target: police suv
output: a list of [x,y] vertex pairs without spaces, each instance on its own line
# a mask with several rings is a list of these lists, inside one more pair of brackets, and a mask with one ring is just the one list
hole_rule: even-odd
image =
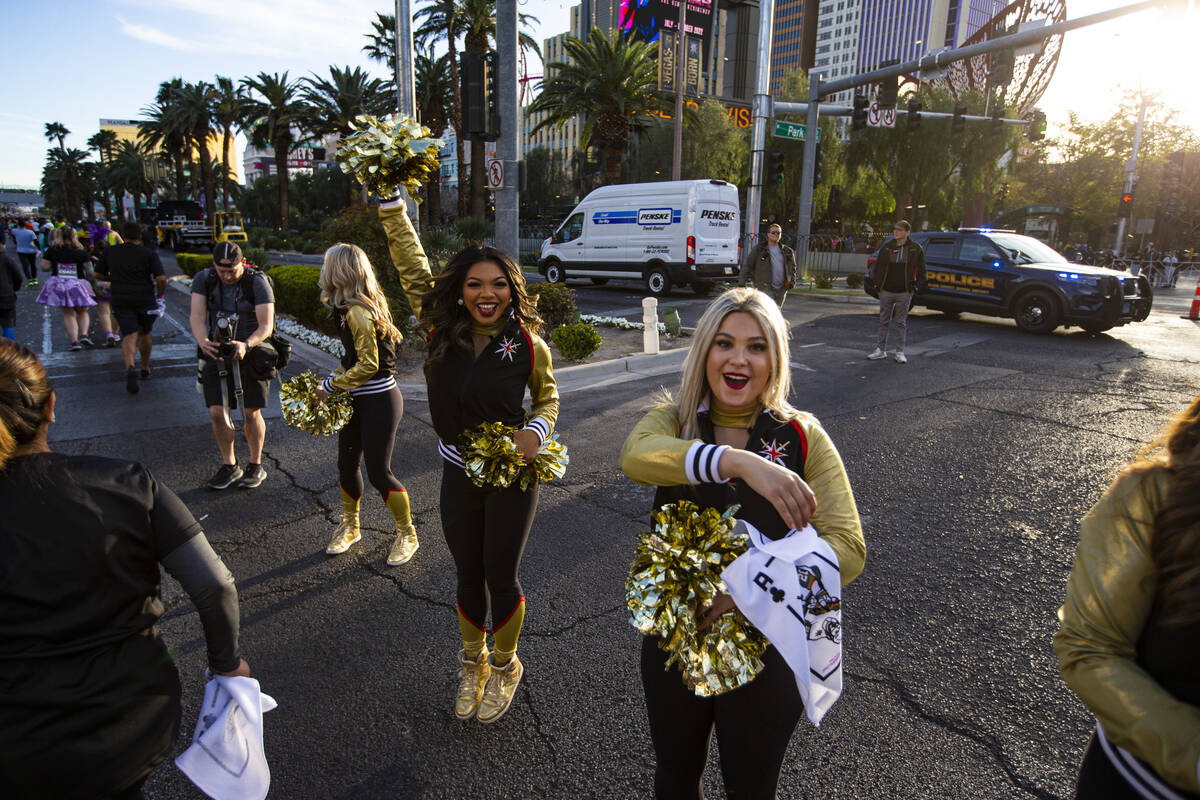
[[[1153,300],[1149,280],[1122,271],[1073,263],[1039,240],[1007,230],[964,227],[955,232],[913,232],[910,238],[921,246],[925,253],[927,286],[916,294],[913,305],[922,305],[955,318],[961,311],[992,316],[1012,317],[1020,329],[1033,333],[1048,333],[1061,325],[1076,325],[1094,334],[1131,322],[1141,322],[1149,316]],[[869,258],[868,272],[878,256]]]

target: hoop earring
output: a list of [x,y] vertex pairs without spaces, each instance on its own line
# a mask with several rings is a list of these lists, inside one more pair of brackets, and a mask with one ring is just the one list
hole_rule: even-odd
[[460,298],[457,299],[457,305],[461,306],[465,305],[464,299],[460,297]]

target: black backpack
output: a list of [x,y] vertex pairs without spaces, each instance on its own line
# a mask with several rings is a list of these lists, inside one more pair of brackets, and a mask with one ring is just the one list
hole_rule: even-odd
[[[257,373],[272,373],[283,369],[289,363],[293,347],[292,343],[274,330],[255,350],[264,349],[263,354],[250,360]],[[251,306],[256,306],[254,292],[254,276],[261,274],[272,288],[274,288],[273,279],[264,271],[246,267],[237,285],[243,297],[249,299]],[[219,283],[219,279],[214,269],[209,268],[205,286],[206,295],[211,303],[214,299],[213,293]],[[267,352],[266,349],[274,351],[274,356]],[[274,377],[273,373],[268,377]]]

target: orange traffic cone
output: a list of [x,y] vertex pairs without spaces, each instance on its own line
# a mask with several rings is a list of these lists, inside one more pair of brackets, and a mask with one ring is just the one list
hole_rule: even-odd
[[1181,316],[1181,318],[1187,319],[1195,321],[1200,319],[1200,277],[1198,277],[1196,290],[1189,314],[1185,316]]

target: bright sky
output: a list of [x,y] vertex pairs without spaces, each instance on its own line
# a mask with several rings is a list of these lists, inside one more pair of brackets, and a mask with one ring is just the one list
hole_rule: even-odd
[[[7,14],[0,26],[10,73],[0,106],[0,185],[38,185],[47,147],[43,124],[59,120],[72,131],[66,146],[84,149],[100,118],[137,118],[161,81],[177,76],[189,81],[210,80],[217,74],[238,78],[260,72],[289,72],[292,77],[326,73],[330,64],[364,66],[383,77],[383,70],[360,52],[376,11],[393,11],[394,4],[385,0],[62,0],[24,4],[19,17]],[[1140,79],[1148,90],[1161,91],[1167,104],[1185,111],[1183,119],[1200,132],[1200,110],[1193,103],[1188,55],[1200,40],[1200,11],[1164,22],[1162,12],[1152,11],[1067,34],[1057,72],[1042,103],[1052,123],[1065,120],[1067,108],[1093,120],[1107,117],[1122,87],[1136,88]],[[541,20],[532,33],[537,41],[568,29],[569,0],[522,0],[520,10]],[[1068,15],[1072,18],[1124,4],[1119,0],[1068,0]]]

